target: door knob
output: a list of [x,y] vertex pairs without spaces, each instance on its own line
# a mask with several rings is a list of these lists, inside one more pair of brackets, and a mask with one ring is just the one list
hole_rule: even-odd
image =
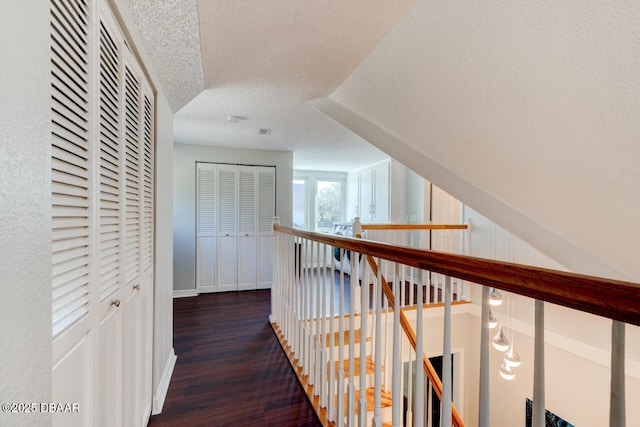
[[116,299],[111,302],[112,307],[113,306],[118,307],[120,306],[120,300],[118,299]]
[[141,290],[140,289],[140,285],[138,284],[134,286],[133,285],[133,289],[137,291]]

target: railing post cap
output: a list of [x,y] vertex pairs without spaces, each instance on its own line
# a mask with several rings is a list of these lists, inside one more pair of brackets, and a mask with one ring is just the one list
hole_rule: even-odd
[[273,226],[278,225],[280,225],[280,217],[278,216],[274,216],[273,218],[273,222],[272,224]]
[[360,221],[360,217],[356,216],[354,219],[352,233],[354,237],[362,234],[362,225]]

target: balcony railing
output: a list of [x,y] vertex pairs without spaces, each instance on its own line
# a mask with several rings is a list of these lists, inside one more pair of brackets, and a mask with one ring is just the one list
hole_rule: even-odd
[[[640,325],[640,284],[606,279],[460,255],[345,237],[309,232],[282,226],[276,222],[274,226],[275,238],[275,283],[272,293],[272,323],[300,379],[317,409],[324,425],[351,426],[462,426],[464,418],[453,404],[462,400],[452,378],[456,361],[452,353],[452,315],[468,306],[461,297],[463,285],[481,286],[481,305],[478,414],[464,414],[480,427],[489,427],[489,330],[491,290],[500,290],[536,299],[533,410],[533,427],[545,426],[544,359],[544,301],[613,319],[613,344],[611,378],[610,426],[624,426],[624,323]],[[425,336],[441,336],[440,358],[430,358],[425,350]],[[442,319],[441,331],[425,330],[430,312]],[[415,289],[414,304],[399,302],[408,289]],[[361,235],[360,225],[355,223],[354,235]],[[434,368],[432,361],[438,361],[439,369]]]

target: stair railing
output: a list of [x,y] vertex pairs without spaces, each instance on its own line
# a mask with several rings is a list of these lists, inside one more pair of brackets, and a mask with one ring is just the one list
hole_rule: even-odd
[[[391,418],[392,426],[421,425],[424,415],[422,385],[411,384],[413,376],[403,374],[402,364],[418,355],[426,372],[429,385],[442,397],[441,420],[443,426],[462,425],[462,420],[452,404],[451,351],[451,314],[452,278],[483,285],[482,319],[487,320],[489,287],[536,299],[536,331],[540,331],[537,319],[544,301],[613,319],[615,325],[640,324],[640,284],[600,278],[460,255],[391,245],[383,243],[298,230],[282,226],[275,222],[274,226],[275,238],[275,282],[272,291],[272,323],[294,368],[317,410],[323,425],[381,426]],[[405,315],[410,307],[400,310],[398,296],[400,282],[415,274],[415,269],[444,277],[444,327],[442,382],[435,373],[423,349],[421,320],[423,304],[416,305],[416,329]],[[616,366],[612,356],[612,426],[624,417],[624,377],[624,367]],[[479,427],[489,426],[489,416],[482,413],[488,390],[482,383],[484,362],[481,351],[480,362],[480,400]],[[542,426],[539,415],[540,401],[544,402],[544,391],[534,386],[534,427]],[[393,314],[393,332],[403,328],[405,334],[393,333],[391,340],[386,340],[388,323],[383,321],[383,306],[389,308],[384,315]],[[382,381],[382,362],[392,360],[392,381]],[[366,365],[372,362],[374,366],[374,384],[370,389]],[[381,273],[390,267],[395,275],[392,284]],[[405,380],[412,395],[404,405],[403,386]],[[411,345],[409,354],[402,354],[403,340]],[[624,332],[617,331],[613,339],[624,339]],[[545,373],[535,370],[534,383]],[[361,395],[366,393],[373,396],[373,404]],[[422,299],[423,286],[418,286],[418,300]],[[350,276],[344,273],[346,263],[350,264]],[[386,405],[391,407],[391,414],[383,414]],[[486,326],[483,320],[481,334],[485,336]],[[415,382],[422,382],[422,375],[416,375]],[[368,285],[371,281],[374,285],[372,296]],[[383,349],[383,342],[394,343]],[[356,370],[356,361],[359,365],[359,379]],[[393,355],[386,357],[390,347]]]

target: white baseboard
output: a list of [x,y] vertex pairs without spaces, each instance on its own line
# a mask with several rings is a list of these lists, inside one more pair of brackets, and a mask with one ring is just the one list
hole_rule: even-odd
[[174,349],[172,347],[168,358],[155,394],[153,398],[153,404],[152,415],[156,415],[161,413],[168,390],[170,382],[177,358],[175,354]]
[[201,286],[196,289],[197,294],[208,293],[213,293],[218,291],[217,286],[211,285],[209,286]]
[[173,298],[178,298],[193,297],[198,295],[198,293],[193,289],[189,289],[187,290],[174,290],[173,293]]

